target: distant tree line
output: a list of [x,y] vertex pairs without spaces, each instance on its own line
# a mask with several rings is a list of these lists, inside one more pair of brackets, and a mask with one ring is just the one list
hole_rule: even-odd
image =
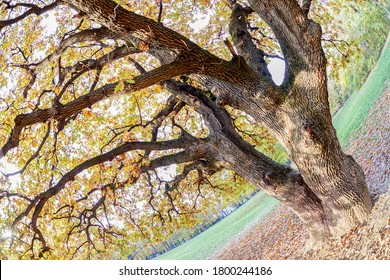
[[357,5],[353,3],[348,3],[352,10],[343,10],[339,16],[342,20],[344,31],[345,41],[346,47],[351,47],[345,53],[341,54],[341,59],[345,59],[345,63],[341,69],[339,67],[331,76],[329,86],[329,99],[332,113],[334,114],[338,112],[353,93],[361,88],[377,61],[380,55],[388,35],[390,23],[390,7],[389,2],[383,1],[365,1],[365,5]]
[[140,245],[141,249],[135,251],[130,256],[129,254],[128,259],[143,259],[147,260],[152,259],[165,253],[187,242],[208,229],[213,226],[232,213],[249,200],[261,190],[256,190],[248,196],[242,198],[237,201],[230,203],[228,207],[219,210],[217,214],[215,215],[211,213],[204,217],[204,222],[195,226],[194,228],[190,229],[183,229],[174,234],[171,238],[158,244],[153,245],[153,244],[144,247]]

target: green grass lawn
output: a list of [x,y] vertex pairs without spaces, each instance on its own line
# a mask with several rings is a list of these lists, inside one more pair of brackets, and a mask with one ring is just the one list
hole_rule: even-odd
[[275,199],[267,195],[263,192],[260,192],[247,202],[221,221],[216,224],[194,238],[178,247],[154,259],[157,260],[169,260],[182,259],[186,260],[207,259],[211,257],[215,253],[251,224],[266,216],[280,203]]
[[[231,214],[218,223],[196,237],[182,245],[160,256],[156,259],[161,260],[166,259],[170,260],[181,259],[193,260],[198,259],[208,259],[215,253],[222,248],[238,234],[242,232],[253,223],[265,217],[277,206],[279,202],[271,197],[261,192]],[[333,121],[336,130],[341,143],[345,147],[350,138],[359,133],[359,129],[373,104],[382,93],[389,80],[390,74],[390,48],[389,37],[383,49],[382,54],[367,80],[361,89],[353,95],[335,117]]]
[[363,123],[370,109],[378,97],[382,94],[385,87],[389,80],[390,74],[390,39],[388,38],[381,55],[376,65],[369,75],[367,80],[360,90],[352,95],[344,106],[334,118],[333,123],[336,129],[340,142],[344,148],[351,138],[353,139],[359,132],[359,128]]

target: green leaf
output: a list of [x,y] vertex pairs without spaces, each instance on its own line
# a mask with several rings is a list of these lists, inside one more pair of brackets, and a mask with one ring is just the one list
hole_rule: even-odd
[[124,81],[119,81],[117,85],[114,90],[116,94],[117,93],[120,91],[123,91],[125,87]]

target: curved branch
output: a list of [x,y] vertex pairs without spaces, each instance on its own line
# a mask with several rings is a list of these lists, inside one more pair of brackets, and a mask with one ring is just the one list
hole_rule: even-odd
[[114,61],[122,58],[132,54],[140,53],[141,51],[139,49],[125,45],[118,47],[113,50],[107,54],[104,55],[96,59],[88,59],[80,61],[73,65],[63,68],[60,74],[59,80],[59,84],[61,84],[65,78],[69,73],[75,73],[74,75],[68,83],[71,82],[71,83],[83,74],[88,71],[96,69],[100,69],[104,66]]
[[46,133],[41,142],[38,148],[34,154],[29,158],[22,169],[18,171],[6,174],[4,174],[8,177],[13,176],[19,174],[23,174],[23,173],[31,162],[36,158],[37,158],[39,154],[50,134],[51,130],[51,124],[49,121]]
[[[305,68],[311,67],[316,68],[324,68],[326,63],[321,44],[321,37],[322,31],[320,25],[309,19],[299,4],[297,0],[249,0],[250,5],[272,29],[277,38],[286,59],[293,74]],[[306,3],[304,7],[307,8],[307,3]]]
[[177,149],[186,148],[186,146],[191,144],[188,138],[181,138],[173,140],[157,142],[128,142],[117,147],[108,152],[104,153],[82,163],[74,168],[63,176],[57,184],[52,188],[46,192],[50,196],[57,194],[66,184],[74,179],[76,175],[87,169],[104,162],[111,161],[116,157],[130,151],[137,150],[160,150]]
[[258,151],[251,145],[247,142],[243,140],[235,130],[228,112],[222,108],[218,107],[199,90],[190,86],[173,81],[166,81],[165,83],[168,89],[180,99],[194,106],[209,124],[209,128],[213,132],[208,145],[210,145],[208,156],[219,163],[219,165],[232,170],[256,186],[260,186],[269,194],[290,206],[296,213],[302,217],[305,215],[305,210],[296,207],[296,205],[306,205],[307,209],[317,209],[321,216],[324,213],[319,199],[308,187],[299,173],[289,167],[280,164]]
[[[67,0],[63,1],[77,10],[83,12],[90,17],[93,18],[117,34],[130,34],[136,38],[149,44],[154,48],[162,47],[171,49],[176,51],[177,54],[181,52],[187,53],[194,49],[199,50],[200,49],[197,45],[178,33],[171,30],[165,27],[160,23],[148,18],[127,10],[112,0],[101,0],[92,2],[87,0]],[[207,51],[203,51],[202,54],[205,58],[210,55]]]
[[31,203],[32,201],[31,199],[26,196],[22,195],[18,193],[14,193],[10,192],[7,190],[0,189],[0,200],[4,198],[16,197],[21,198]]
[[208,51],[202,48],[187,38],[176,32],[149,18],[134,13],[123,8],[112,0],[98,0],[93,2],[85,0],[65,0],[69,5],[84,13],[116,33],[127,37],[134,41],[138,40],[139,44],[153,51],[155,56],[160,51],[159,59],[164,60],[163,56],[169,56],[190,66],[197,66],[191,71],[187,71],[188,74],[197,74],[210,77],[227,83],[236,84],[242,87],[257,86],[259,95],[273,103],[277,103],[281,97],[270,82],[265,80],[259,79],[259,77],[251,68],[247,66],[245,60],[234,61],[226,61],[212,54]]
[[264,52],[258,49],[254,43],[252,37],[247,28],[247,23],[246,19],[249,14],[254,11],[250,8],[243,8],[240,4],[235,4],[231,6],[232,10],[231,19],[229,25],[229,31],[232,37],[234,45],[238,51],[238,54],[243,56],[250,67],[258,73],[264,77],[271,78],[271,75],[267,67],[267,64],[264,58]]
[[302,0],[302,2],[301,6],[303,11],[306,16],[307,17],[310,11],[311,3],[312,5],[312,0]]
[[[101,40],[107,38],[115,38],[118,36],[116,34],[110,31],[104,27],[100,27],[102,28],[84,30],[77,33],[71,35],[62,41],[59,46],[54,52],[43,59],[39,62],[26,65],[14,65],[26,69],[30,72],[31,78],[22,95],[26,98],[29,91],[35,83],[37,74],[41,72],[44,68],[52,62],[57,61],[66,50],[71,46],[77,43],[88,41],[96,41]],[[59,80],[60,84],[66,74],[61,72]],[[72,69],[72,67],[68,67],[65,69]],[[100,62],[103,63],[104,59]]]
[[[66,184],[74,180],[76,176],[85,170],[92,167],[108,161],[111,161],[118,156],[133,150],[158,150],[181,149],[190,147],[189,151],[165,156],[151,161],[149,166],[145,166],[142,170],[143,172],[154,169],[161,166],[165,166],[189,161],[196,156],[190,152],[194,149],[194,143],[188,135],[185,135],[175,140],[156,142],[128,142],[105,153],[90,159],[78,165],[68,172],[58,181],[56,185],[36,196],[22,213],[17,216],[12,225],[12,229],[25,217],[29,214],[34,207],[33,221],[35,224],[39,214],[43,208],[44,205],[49,199],[57,194],[65,188]],[[34,231],[40,236],[39,232],[34,225]],[[42,243],[45,243],[42,238]]]
[[82,42],[93,41],[97,41],[109,38],[114,39],[118,37],[117,35],[105,27],[100,28],[83,30],[77,33],[71,35],[63,40],[62,41],[57,49],[51,54],[39,62],[36,67],[36,71],[38,71],[44,67],[48,65],[48,63],[55,61],[71,46],[78,43]]
[[145,172],[149,170],[154,170],[158,168],[181,163],[190,162],[196,159],[201,158],[205,156],[205,153],[203,152],[198,151],[194,152],[189,152],[187,148],[187,150],[174,154],[163,156],[158,158],[151,161],[149,166],[142,167],[141,169],[144,173]]
[[125,87],[121,90],[115,90],[120,82],[107,84],[80,97],[64,105],[60,104],[56,104],[52,108],[46,109],[38,109],[30,113],[18,115],[15,119],[15,125],[9,138],[0,151],[0,158],[4,157],[10,149],[14,148],[19,144],[21,131],[25,127],[38,123],[42,123],[52,119],[59,121],[61,121],[102,100],[116,94],[122,94],[134,92],[158,83],[164,80],[187,73],[192,70],[197,69],[200,65],[195,65],[192,67],[188,67],[188,64],[180,61],[165,65],[163,65],[153,70],[144,73],[134,78],[134,80],[130,82],[122,81]]
[[167,192],[171,192],[176,189],[179,186],[180,182],[184,180],[188,175],[191,171],[196,170],[198,171],[198,173],[203,171],[210,175],[214,174],[222,169],[221,167],[215,165],[213,161],[198,160],[194,160],[191,164],[186,165],[181,173],[177,175],[170,181],[165,183],[165,188]]
[[0,31],[5,27],[10,26],[22,20],[32,14],[40,15],[49,11],[53,9],[59,5],[62,1],[58,0],[42,8],[34,4],[26,3],[18,3],[14,5],[10,5],[8,1],[2,1],[1,5],[2,4],[6,4],[6,9],[13,9],[19,7],[25,7],[29,8],[27,11],[20,15],[15,18],[8,20],[0,21]]

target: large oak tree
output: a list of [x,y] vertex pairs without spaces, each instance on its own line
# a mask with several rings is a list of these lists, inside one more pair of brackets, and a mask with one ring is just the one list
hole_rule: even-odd
[[[11,229],[10,249],[2,249],[2,254],[27,258],[47,257],[56,258],[92,257],[125,248],[134,240],[156,240],[181,226],[196,223],[196,214],[225,196],[238,195],[251,185],[260,188],[291,208],[300,218],[310,233],[312,244],[320,244],[330,237],[342,235],[368,218],[372,205],[362,170],[352,157],[343,152],[333,127],[328,102],[326,59],[322,45],[323,31],[312,15],[316,4],[309,0],[185,1],[133,1],[87,0],[27,1],[1,1],[1,31],[0,158],[20,169],[1,177],[0,197],[2,230]],[[283,83],[276,85],[268,68],[270,57],[284,58],[286,68]],[[267,152],[275,147],[269,133],[284,147],[296,169],[273,160]],[[199,35],[188,22],[207,12],[213,22]]]

